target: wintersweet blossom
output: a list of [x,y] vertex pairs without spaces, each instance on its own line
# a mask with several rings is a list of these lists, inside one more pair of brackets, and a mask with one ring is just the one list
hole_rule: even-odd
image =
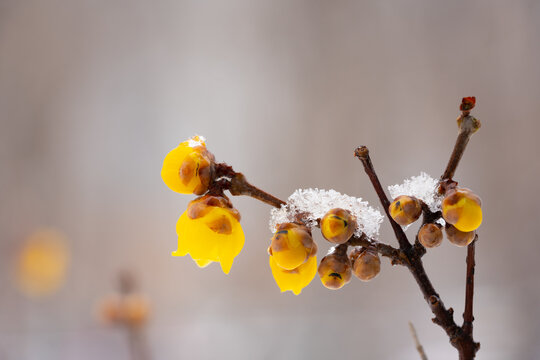
[[167,154],[164,160],[161,172],[162,179],[169,188],[174,191],[179,193],[188,194],[193,193],[199,195],[204,194],[208,189],[214,170],[214,157],[206,148],[204,137],[195,136],[181,143]]
[[206,267],[212,262],[219,262],[224,273],[229,273],[235,257],[239,254],[243,247],[245,240],[244,234],[240,222],[240,215],[237,210],[233,208],[229,200],[224,196],[205,195],[190,202],[187,209],[180,217],[177,223],[176,229],[178,236],[178,249],[171,254],[175,256],[184,256],[189,254],[199,267]]

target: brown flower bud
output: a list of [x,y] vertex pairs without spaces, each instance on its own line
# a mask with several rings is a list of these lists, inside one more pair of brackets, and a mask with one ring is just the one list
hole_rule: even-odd
[[453,244],[457,246],[463,247],[468,245],[474,240],[475,236],[475,231],[465,232],[460,231],[454,226],[448,223],[447,223],[445,227],[446,234],[449,241]]
[[422,207],[420,201],[416,198],[412,196],[401,195],[396,198],[389,206],[389,211],[392,218],[399,224],[403,226],[409,225],[418,219],[422,213]]
[[441,225],[432,223],[428,223],[423,225],[420,229],[418,233],[418,239],[421,244],[427,248],[431,248],[439,246],[442,242],[443,236],[441,229]]
[[322,283],[326,288],[334,290],[339,289],[349,282],[351,278],[351,264],[349,258],[344,254],[331,253],[323,258],[318,268],[318,273]]
[[350,257],[353,265],[353,271],[356,277],[363,281],[369,281],[379,274],[380,270],[380,259],[376,251],[369,249],[363,248],[360,250],[355,250],[351,253]]

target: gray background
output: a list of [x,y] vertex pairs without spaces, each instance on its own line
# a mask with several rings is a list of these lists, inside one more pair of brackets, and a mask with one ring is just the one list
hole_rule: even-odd
[[[477,359],[539,359],[540,293],[536,263],[540,247],[537,234],[538,208],[540,81],[540,3],[536,1],[206,1],[0,1],[0,359],[129,359],[123,332],[102,326],[95,320],[95,302],[114,289],[114,278],[120,269],[134,270],[153,306],[153,317],[147,330],[154,359],[326,359],[418,359],[406,322],[412,320],[431,359],[457,359],[443,331],[430,322],[431,315],[409,273],[384,261],[380,276],[370,283],[352,282],[340,291],[327,291],[317,278],[297,297],[279,292],[268,267],[266,250],[271,235],[267,226],[269,207],[250,199],[232,199],[242,214],[247,243],[227,277],[215,264],[201,271],[189,258],[172,258],[169,253],[176,248],[175,222],[192,197],[171,192],[160,180],[162,157],[179,142],[194,134],[204,134],[217,159],[234,165],[255,184],[284,199],[299,187],[331,188],[366,199],[381,208],[353,150],[357,145],[367,144],[384,186],[425,171],[437,178],[442,172],[455,140],[457,108],[462,96],[476,95],[478,101],[475,113],[484,127],[474,136],[455,178],[482,196],[485,218],[478,242],[475,337],[483,344]],[[25,299],[12,285],[12,258],[24,237],[41,225],[59,227],[70,239],[71,265],[65,287],[46,299]],[[446,243],[426,255],[425,266],[446,304],[453,307],[460,322],[464,303],[465,250]],[[387,222],[382,225],[381,240],[396,244]],[[327,248],[318,234],[321,254]]]

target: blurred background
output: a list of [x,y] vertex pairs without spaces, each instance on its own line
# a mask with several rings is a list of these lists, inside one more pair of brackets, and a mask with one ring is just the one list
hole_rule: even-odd
[[[409,272],[384,260],[381,274],[369,284],[355,280],[339,291],[326,290],[317,278],[298,296],[278,291],[267,262],[269,207],[252,199],[232,198],[241,213],[247,243],[226,277],[217,264],[199,270],[191,259],[171,257],[177,245],[175,223],[193,196],[175,194],[164,185],[159,174],[165,154],[188,137],[201,133],[218,161],[226,161],[245,174],[252,183],[285,200],[296,188],[319,187],[362,197],[382,211],[375,194],[352,149],[367,144],[383,185],[391,185],[424,171],[437,178],[442,173],[455,140],[460,97],[476,95],[478,104],[473,114],[482,121],[482,129],[473,137],[455,178],[483,198],[484,218],[477,246],[475,309],[475,338],[482,343],[477,359],[540,359],[540,289],[537,266],[540,243],[537,235],[540,109],[540,3],[536,1],[250,1],[144,1],[0,0],[0,360],[131,359],[127,336],[121,328],[103,325],[96,314],[99,301],[117,290],[118,272],[128,270],[138,279],[138,289],[150,300],[151,314],[145,330],[152,359],[419,359],[406,322],[413,321],[429,359],[458,359],[444,332],[430,321],[431,314]],[[424,257],[427,270],[447,306],[453,306],[458,323],[464,308],[465,250],[445,242]],[[20,277],[21,256],[38,233],[54,237],[63,245],[51,248],[54,266],[50,288],[27,290]],[[396,244],[386,220],[379,239]],[[317,234],[321,254],[328,248]]]

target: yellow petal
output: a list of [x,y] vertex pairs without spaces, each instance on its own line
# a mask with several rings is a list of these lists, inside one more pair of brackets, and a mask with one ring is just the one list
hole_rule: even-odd
[[458,202],[457,206],[461,208],[461,213],[458,221],[454,225],[457,229],[463,232],[469,232],[477,229],[481,225],[482,221],[482,211],[481,207],[478,203],[473,200],[467,198],[463,198]]
[[281,291],[282,292],[291,291],[296,295],[300,294],[303,288],[307,286],[314,278],[317,272],[317,261],[316,256],[311,257],[308,261],[293,270],[286,270],[278,266],[273,257],[270,255],[269,260],[270,267],[275,280]]
[[204,268],[213,262],[210,260],[202,259],[198,259],[200,260],[194,260],[196,263],[200,268]]
[[188,254],[189,250],[187,239],[193,236],[190,233],[192,229],[189,222],[189,218],[186,210],[181,216],[178,221],[176,226],[176,230],[178,237],[178,249],[170,254],[173,256],[184,256]]

